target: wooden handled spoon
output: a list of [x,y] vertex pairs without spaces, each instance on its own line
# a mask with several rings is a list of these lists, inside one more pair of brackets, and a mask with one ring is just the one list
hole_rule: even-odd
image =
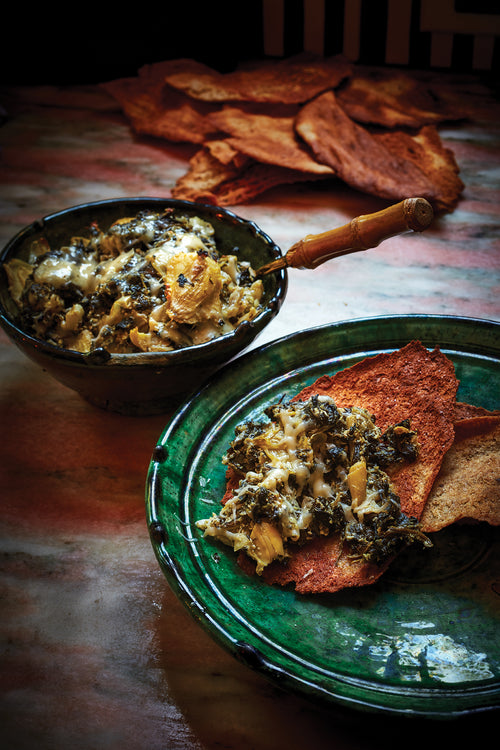
[[257,276],[262,276],[274,271],[288,267],[300,269],[313,269],[332,258],[358,251],[375,247],[388,238],[410,230],[420,232],[427,228],[432,221],[434,214],[432,207],[426,199],[419,197],[406,199],[377,212],[356,217],[348,224],[320,234],[307,236],[293,245],[284,256],[263,266],[257,270]]

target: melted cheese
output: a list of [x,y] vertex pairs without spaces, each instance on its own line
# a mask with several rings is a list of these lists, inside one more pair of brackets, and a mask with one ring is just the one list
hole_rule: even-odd
[[[240,262],[236,255],[219,255],[216,248],[214,227],[201,218],[167,213],[163,214],[149,213],[116,221],[107,232],[94,233],[91,239],[75,237],[69,245],[52,251],[45,240],[34,241],[28,263],[14,259],[5,264],[11,296],[37,335],[57,345],[86,352],[99,345],[111,351],[166,351],[204,343],[234,330],[241,322],[252,320],[259,312],[264,289],[261,280],[239,282],[241,272],[247,280],[253,273],[249,264]],[[77,313],[71,309],[76,302],[82,304]],[[141,313],[150,310],[149,318]]]
[[82,263],[76,264],[68,258],[58,258],[50,256],[43,260],[34,271],[34,279],[39,283],[51,285],[57,290],[70,282],[87,294],[95,291],[100,284],[106,284],[119,275],[127,263],[134,255],[134,250],[120,254],[118,257],[99,262],[98,260],[91,258]]
[[163,276],[167,275],[169,271],[170,265],[178,253],[197,253],[197,251],[207,251],[207,247],[198,236],[192,233],[187,233],[179,237],[177,235],[175,239],[169,239],[154,246],[154,248],[147,253],[147,258],[158,272]]
[[[330,434],[327,426],[323,431],[303,407],[277,408],[273,413],[273,419],[265,429],[246,438],[262,456],[260,466],[247,472],[220,514],[198,522],[198,527],[204,530],[204,534],[222,539],[227,529],[226,543],[231,545],[236,528],[238,544],[242,544],[241,533],[247,536],[243,545],[249,555],[257,560],[258,572],[265,566],[267,558],[274,559],[276,545],[272,540],[279,529],[283,542],[297,542],[310,529],[317,508],[328,514],[334,508],[341,510],[345,523],[363,522],[366,516],[379,513],[386,507],[381,504],[378,490],[368,488],[368,470],[364,457],[349,466],[346,448],[341,448],[342,463],[332,472],[332,465],[328,468],[326,458],[334,431]],[[340,421],[337,425],[338,435],[343,435],[343,445],[347,445],[354,431],[361,437],[368,431],[373,435],[381,434],[366,410],[359,408],[338,410]],[[268,517],[272,527],[271,539],[264,536],[260,525],[257,533],[249,520],[254,518],[253,502],[259,508],[259,489],[265,490],[263,501],[270,509]],[[337,408],[329,396],[318,397],[319,406]],[[246,502],[250,502],[249,515],[245,515]],[[257,535],[259,542],[253,545]]]

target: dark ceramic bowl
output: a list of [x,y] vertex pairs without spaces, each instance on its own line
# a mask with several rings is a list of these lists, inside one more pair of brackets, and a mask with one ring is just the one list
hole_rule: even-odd
[[[252,321],[242,323],[232,332],[210,342],[170,352],[112,354],[99,350],[86,354],[56,347],[26,333],[18,325],[18,310],[9,293],[5,269],[0,268],[0,323],[8,335],[24,353],[63,384],[76,391],[86,400],[97,406],[121,413],[143,415],[170,411],[178,406],[187,394],[199,386],[207,377],[250,345],[279,311],[287,290],[287,274],[284,270],[263,277],[264,290],[263,309]],[[282,256],[279,247],[253,223],[219,207],[161,198],[125,198],[91,203],[69,208],[32,223],[21,231],[5,246],[0,255],[0,266],[13,257],[27,259],[30,245],[44,235],[52,246],[64,245],[75,235],[84,235],[86,229],[94,220],[104,229],[118,219],[136,214],[143,209],[161,210],[170,207],[204,218],[214,226],[216,242],[221,253],[237,253],[242,259],[250,262],[255,269]]]

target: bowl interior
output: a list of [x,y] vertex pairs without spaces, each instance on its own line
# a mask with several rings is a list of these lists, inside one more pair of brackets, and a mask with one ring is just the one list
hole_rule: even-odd
[[[0,323],[10,337],[25,353],[59,380],[92,402],[111,408],[113,403],[156,401],[163,395],[180,395],[190,389],[188,368],[198,368],[196,383],[246,348],[279,311],[287,290],[287,274],[284,270],[263,276],[264,291],[261,312],[251,321],[240,324],[232,332],[206,343],[170,352],[153,352],[118,354],[100,351],[85,354],[59,348],[27,334],[19,326],[19,312],[9,293],[6,271],[0,267]],[[121,198],[76,206],[48,216],[27,226],[5,245],[0,255],[0,265],[14,257],[27,260],[33,242],[44,236],[52,247],[64,246],[73,236],[87,236],[94,222],[104,231],[116,220],[136,215],[143,209],[161,210],[170,208],[208,220],[214,228],[216,244],[220,254],[233,254],[251,263],[254,269],[282,256],[280,248],[255,224],[238,216],[227,209],[184,201],[159,198]]]
[[[32,243],[44,236],[52,247],[63,246],[74,236],[88,236],[91,223],[97,223],[104,231],[116,220],[132,216],[145,209],[161,210],[170,207],[188,214],[204,218],[213,225],[217,246],[221,254],[233,253],[250,262],[255,269],[281,256],[281,249],[257,225],[236,215],[227,209],[184,201],[155,198],[125,198],[85,204],[69,208],[46,217],[27,226],[5,245],[0,256],[0,264],[14,257],[27,260]],[[279,308],[286,293],[287,282],[286,273],[282,271],[263,277],[264,290],[263,309],[251,327],[261,327],[266,324],[275,307]],[[3,271],[0,275],[0,315],[16,326],[18,319],[18,311],[8,291],[6,275]],[[113,359],[119,360],[133,355],[113,355]],[[187,349],[175,353],[183,352],[185,356],[189,356]]]

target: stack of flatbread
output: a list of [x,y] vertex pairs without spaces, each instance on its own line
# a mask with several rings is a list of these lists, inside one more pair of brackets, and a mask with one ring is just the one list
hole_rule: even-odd
[[[419,520],[423,532],[431,533],[457,522],[484,522],[495,526],[500,525],[500,412],[456,402],[458,383],[453,364],[438,348],[430,351],[416,340],[399,350],[369,357],[331,377],[324,376],[298,394],[294,399],[306,399],[315,394],[331,395],[338,407],[364,406],[374,417],[381,430],[408,418],[418,435],[419,455],[416,461],[405,464],[390,478],[400,498],[402,512]],[[269,584],[282,585],[293,584],[298,594],[330,593],[346,588],[372,584],[381,577],[391,563],[391,558],[381,565],[353,558],[340,534],[330,534],[297,547],[286,562],[273,562],[263,570],[262,579]],[[240,553],[239,561],[242,568],[251,574],[255,563],[244,553]],[[240,479],[229,472],[225,499]]]
[[261,61],[224,74],[188,58],[143,66],[135,77],[118,79],[101,84],[114,97],[136,133],[197,146],[185,173],[178,180],[171,193],[176,198],[228,206],[248,201],[272,186],[314,180],[340,180],[353,188],[394,202],[413,194],[427,198],[436,212],[453,211],[464,187],[453,152],[443,145],[438,130],[439,123],[463,117],[455,102],[442,92],[438,84],[424,83],[401,71],[369,71],[358,69],[340,56],[322,59],[307,55],[274,61]]

